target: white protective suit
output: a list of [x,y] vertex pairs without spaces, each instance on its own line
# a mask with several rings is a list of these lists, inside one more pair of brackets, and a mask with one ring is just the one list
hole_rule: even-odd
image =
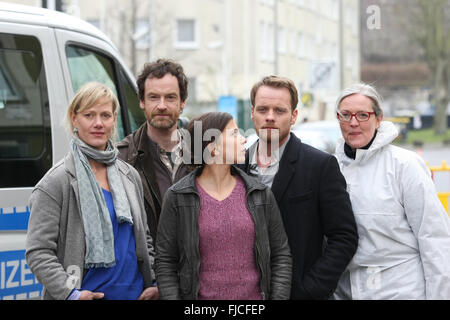
[[344,150],[344,140],[341,138],[336,148],[336,155],[343,174],[346,179],[359,234],[359,245],[356,253],[340,280],[333,297],[334,299],[450,299],[450,220],[438,197],[430,172],[423,161],[416,153],[390,144],[399,133],[391,122],[383,121],[371,146],[367,150],[357,149],[355,160],[346,156]]

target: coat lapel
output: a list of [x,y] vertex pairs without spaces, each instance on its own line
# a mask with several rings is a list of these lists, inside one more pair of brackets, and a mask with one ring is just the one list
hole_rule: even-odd
[[155,176],[154,170],[151,165],[154,161],[149,154],[151,153],[147,151],[148,152],[138,153],[138,160],[143,170],[143,177],[148,183],[143,183],[144,191],[144,197],[151,206],[155,212],[153,201],[154,202],[150,188],[154,191],[156,200],[160,203],[157,204],[161,207],[161,199],[158,185],[154,183],[154,179],[149,178]]
[[76,178],[76,174],[74,161],[73,156],[71,152],[68,152],[64,159],[64,163],[66,170],[70,175],[71,179],[70,183],[74,193],[78,209],[77,211],[80,215],[80,219],[83,224],[83,220],[81,214],[81,207],[80,203],[79,194],[78,182]]
[[253,153],[258,144],[258,139],[256,142],[249,147],[246,151],[245,159],[245,163],[242,167],[242,165],[237,165],[237,167],[244,171],[246,174],[250,175],[250,154]]
[[144,189],[144,197],[151,206],[155,212],[153,201],[152,190],[155,195],[159,203],[158,204],[161,208],[161,201],[162,201],[158,185],[155,178],[152,179],[151,177],[156,177],[154,167],[155,160],[152,154],[152,150],[149,150],[147,145],[149,144],[147,133],[147,122],[145,125],[141,127],[140,132],[138,137],[137,154],[137,160],[142,168],[143,173],[147,183],[143,183]]
[[280,202],[295,173],[295,162],[297,161],[301,143],[299,139],[295,135],[291,133],[291,135],[287,145],[284,151],[280,162],[278,171],[274,178],[272,185],[272,191],[278,203]]

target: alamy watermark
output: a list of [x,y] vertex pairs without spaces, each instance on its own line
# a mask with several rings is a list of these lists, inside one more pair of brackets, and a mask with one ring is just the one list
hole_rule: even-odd
[[366,12],[368,16],[366,21],[366,25],[369,30],[377,30],[381,29],[381,10],[379,6],[377,5],[371,5],[367,7]]

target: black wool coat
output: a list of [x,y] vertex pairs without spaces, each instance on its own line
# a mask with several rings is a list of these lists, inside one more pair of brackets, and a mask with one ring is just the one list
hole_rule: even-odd
[[[335,157],[301,142],[292,132],[280,161],[279,169],[274,178],[272,189],[281,213],[290,246],[293,259],[293,269],[291,293],[291,299],[328,299],[333,293],[342,274],[356,251],[358,243],[358,237],[357,228],[349,196],[346,190],[346,183]],[[249,174],[249,154],[247,150],[245,166],[240,166]]]

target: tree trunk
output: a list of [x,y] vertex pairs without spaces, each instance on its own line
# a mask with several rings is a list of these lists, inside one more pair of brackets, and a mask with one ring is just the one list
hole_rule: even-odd
[[440,103],[436,106],[434,120],[434,130],[436,135],[445,135],[447,131],[447,118],[446,111],[448,102],[448,98],[440,101]]
[[450,86],[449,82],[450,78],[449,68],[450,44],[448,36],[448,26],[446,22],[448,15],[448,0],[418,0],[416,3],[418,10],[418,18],[419,24],[413,26],[412,31],[413,35],[424,50],[426,61],[431,72],[432,77],[430,80],[430,90],[432,94],[432,102],[435,108],[434,121],[434,130],[436,135],[442,135],[446,133],[447,129],[447,118],[446,111],[448,103],[450,99]]
[[446,62],[438,58],[434,66],[431,70],[434,77],[432,81],[432,87],[433,97],[432,101],[435,107],[434,122],[434,130],[436,135],[442,135],[446,134],[447,127],[447,123],[446,112],[448,101],[448,95],[446,85]]

